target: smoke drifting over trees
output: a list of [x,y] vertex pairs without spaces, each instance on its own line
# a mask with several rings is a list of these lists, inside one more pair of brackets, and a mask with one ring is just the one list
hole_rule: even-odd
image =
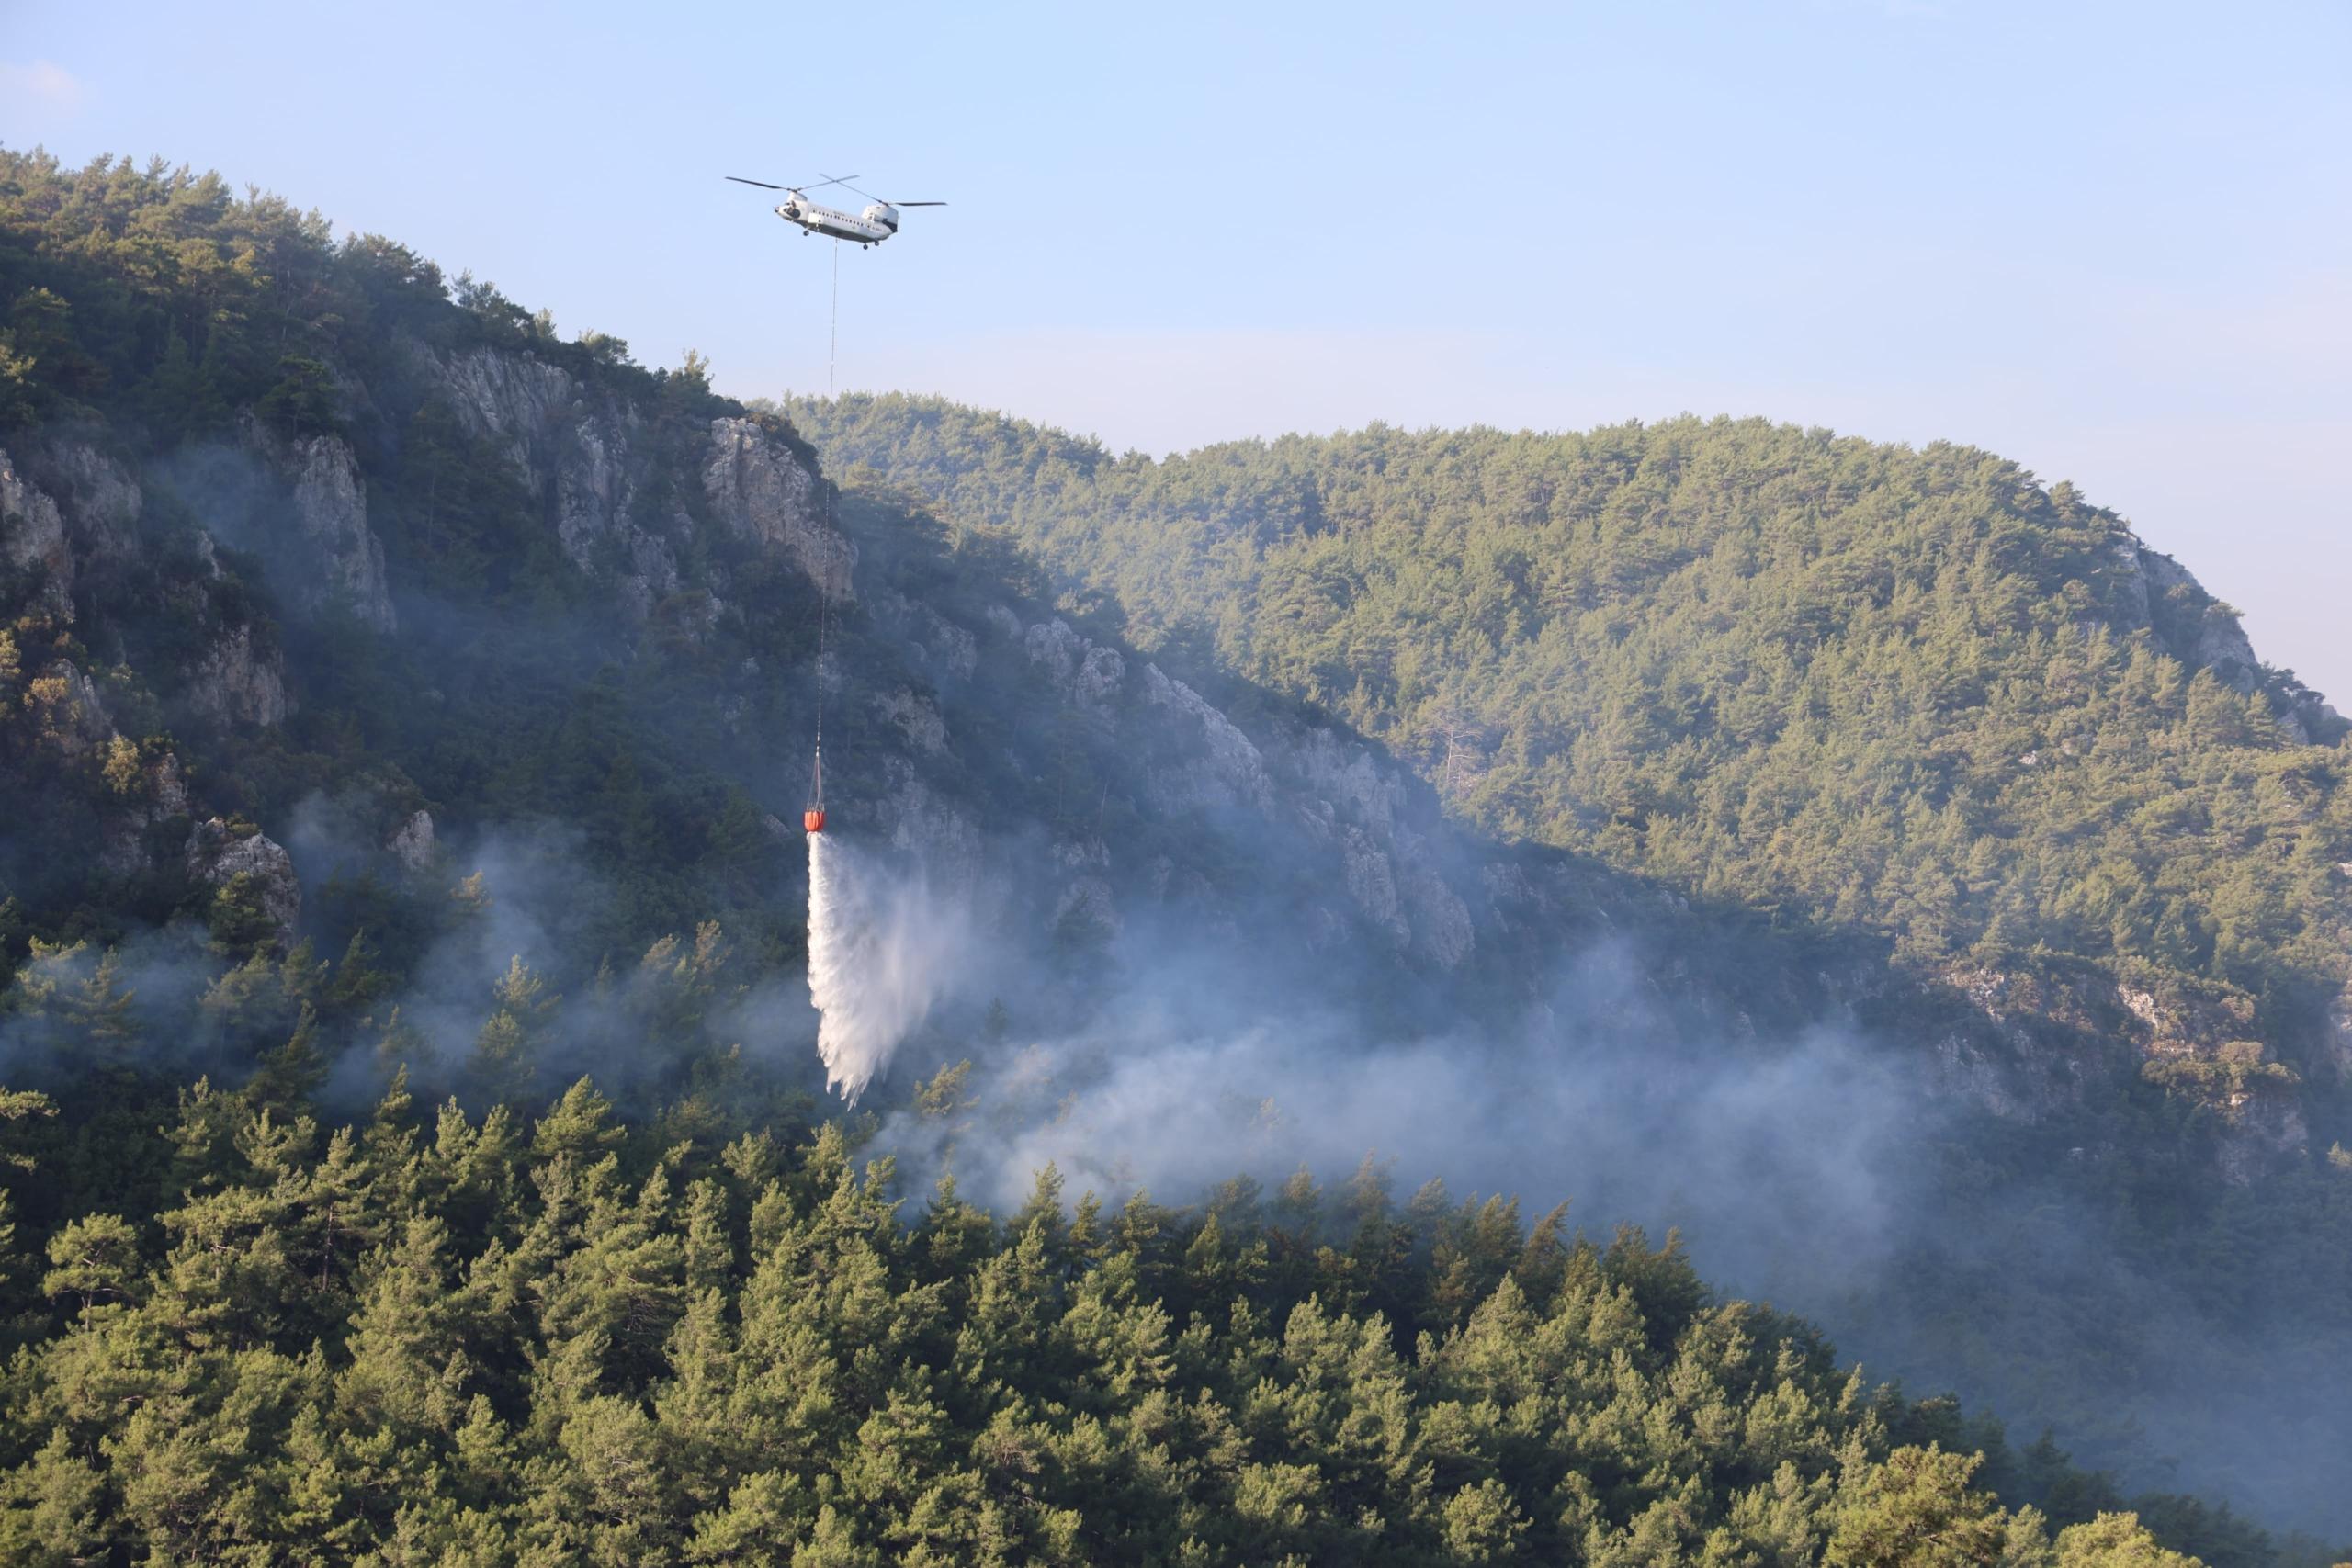
[[[2324,964],[2346,799],[2323,716],[2274,673],[2219,681],[2207,601],[2166,589],[2128,651],[2118,582],[2077,578],[2109,521],[1984,458],[1970,554],[1970,663],[1904,639],[1910,576],[1812,577],[1780,606],[1723,606],[1779,589],[1753,498],[1833,469],[1802,514],[1851,562],[1909,557],[1918,456],[1746,426],[1590,441],[1598,517],[1512,490],[1560,538],[1556,562],[1464,521],[1480,565],[1460,581],[1374,568],[1426,552],[1344,524],[1304,457],[1285,487],[1212,455],[1171,476],[1174,559],[1081,558],[1078,459],[1033,432],[1035,465],[976,465],[1014,524],[895,488],[951,466],[965,410],[854,432],[825,475],[793,423],[533,315],[485,284],[197,176],[0,155],[0,284],[46,293],[0,344],[0,1059],[9,1180],[0,1535],[13,1555],[220,1557],[266,1540],[482,1555],[1227,1560],[1811,1559],[1930,1516],[2030,1562],[2139,1536],[2115,1515],[2149,1485],[2211,1488],[2277,1523],[2341,1530],[2352,1259]],[[2191,865],[2256,828],[2278,852],[2211,897],[2165,863],[2120,865],[2061,909],[2002,878],[2038,845],[2074,875],[2083,842],[2041,812],[2090,771]],[[1744,702],[1710,706],[1624,596],[1684,540],[1673,472],[1708,475],[1715,584],[1669,618],[1765,628]],[[1752,789],[1727,829],[1785,872],[1668,855],[1706,749]],[[1825,820],[1790,770],[1850,783],[1888,734],[1952,789]],[[2142,1522],[2215,1562],[2276,1562],[2281,1542],[2177,1498],[2143,1497]],[[821,679],[833,820],[817,841],[793,830]],[[1814,1314],[1848,1356],[1968,1404],[1871,1393],[1804,1326],[1731,1293]],[[1579,650],[1609,682],[1584,742],[1553,748]],[[1866,605],[1878,666],[1832,681],[1843,605]],[[2081,742],[2139,683],[2154,696],[2120,750]],[[1123,547],[1166,518],[1136,509],[1104,488],[1103,537]],[[1684,1226],[1693,1259],[1626,1236],[1619,1221]],[[1807,843],[1860,855],[1845,905]],[[1418,507],[1436,435],[1393,479]],[[1216,584],[1234,589],[1230,626],[1196,614]]]

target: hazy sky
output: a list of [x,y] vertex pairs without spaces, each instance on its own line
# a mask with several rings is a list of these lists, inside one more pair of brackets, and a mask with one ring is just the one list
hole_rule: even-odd
[[695,345],[737,395],[825,389],[830,246],[767,215],[773,197],[720,181],[852,173],[883,197],[949,199],[885,247],[842,254],[841,385],[937,391],[1157,452],[1230,436],[1386,422],[1563,428],[1681,412],[1753,413],[1892,440],[1973,442],[2081,485],[2245,611],[2258,649],[2352,707],[2352,508],[2339,473],[2352,446],[2352,5],[1987,4],[1846,0],[1525,7],[699,6],[655,19],[643,5],[190,5],[0,0],[0,142],[185,160],[317,207],[341,227],[385,232],[663,364]]

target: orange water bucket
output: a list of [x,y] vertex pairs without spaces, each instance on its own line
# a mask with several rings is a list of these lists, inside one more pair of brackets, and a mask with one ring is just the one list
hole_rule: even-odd
[[804,830],[810,834],[821,833],[826,820],[826,813],[821,807],[811,807],[804,812]]

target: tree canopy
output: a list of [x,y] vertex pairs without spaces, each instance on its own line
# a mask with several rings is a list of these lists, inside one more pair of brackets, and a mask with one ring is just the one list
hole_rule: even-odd
[[2351,796],[2343,725],[2287,673],[2251,663],[2233,615],[2109,513],[1987,452],[1939,443],[1916,450],[1755,420],[1683,418],[1566,434],[1392,429],[1236,443],[1156,461],[940,400],[895,396],[796,402],[790,412],[838,470],[865,468],[922,495],[959,525],[1001,526],[1123,615],[1129,637],[1206,679],[1221,671],[1331,711],[1414,761],[1460,814],[1498,833],[1589,852],[1700,894],[1883,932],[1917,960],[1998,963],[2040,951],[2192,976],[2254,996],[2352,981]]

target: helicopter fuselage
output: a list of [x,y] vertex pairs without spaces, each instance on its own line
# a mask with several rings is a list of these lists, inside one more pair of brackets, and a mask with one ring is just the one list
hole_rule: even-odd
[[795,192],[774,209],[776,215],[813,233],[869,245],[888,239],[898,231],[898,211],[887,203],[875,202],[860,213],[853,213],[814,203]]

